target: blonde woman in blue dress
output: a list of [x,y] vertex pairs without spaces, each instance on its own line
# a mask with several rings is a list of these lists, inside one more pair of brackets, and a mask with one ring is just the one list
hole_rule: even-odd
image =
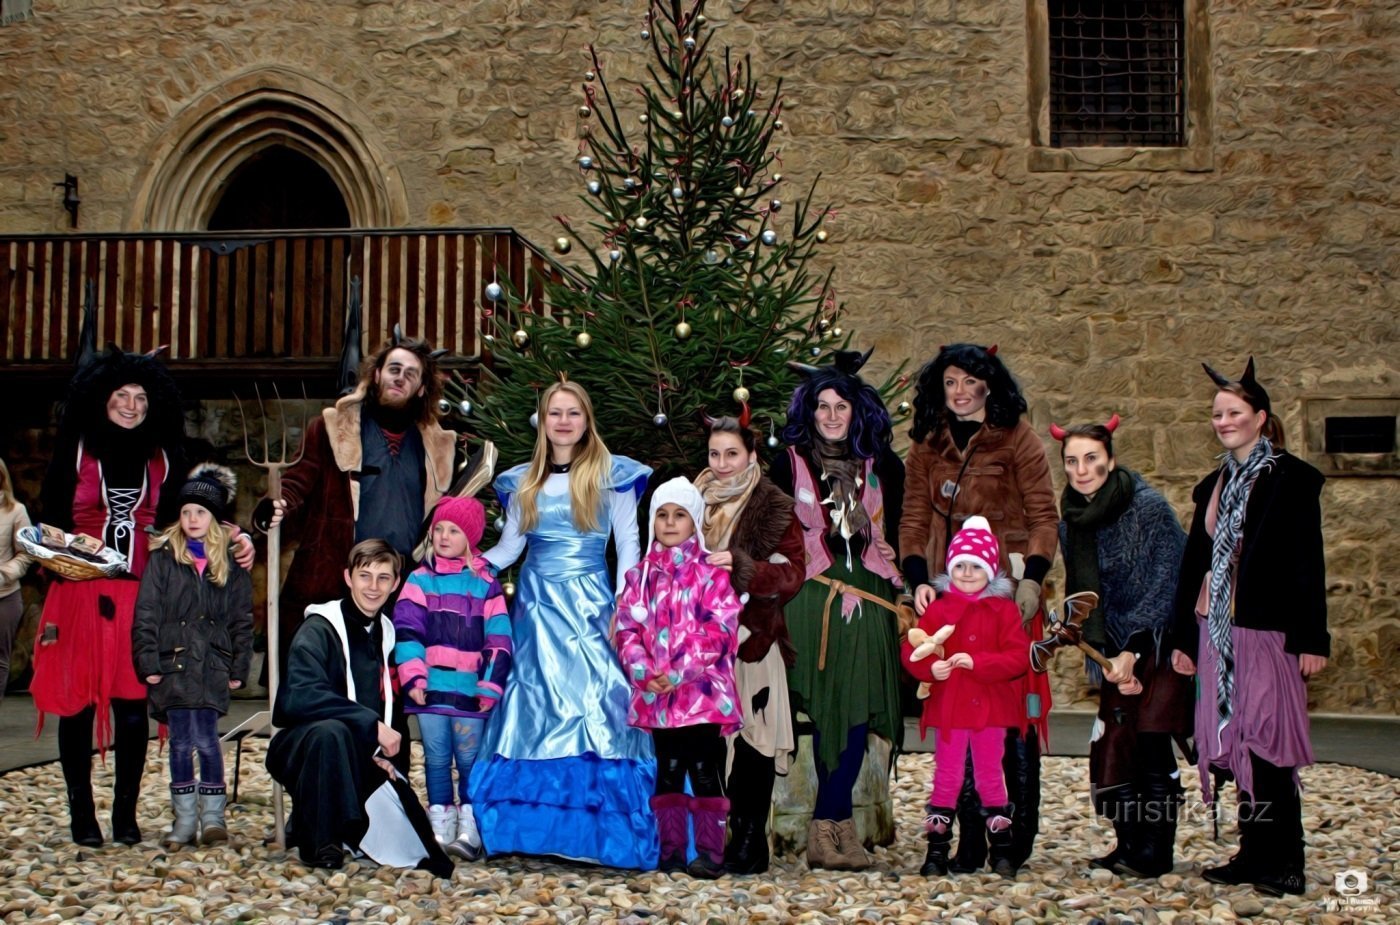
[[[652,470],[634,460],[610,454],[596,430],[592,406],[585,389],[566,380],[549,386],[540,398],[536,447],[531,461],[500,474],[494,485],[507,513],[501,540],[485,557],[498,571],[514,563],[527,548],[512,611],[515,662],[504,695],[486,732],[481,755],[471,774],[472,798],[488,854],[552,855],[619,868],[654,869],[658,852],[657,830],[649,803],[654,790],[656,770],[652,743],[645,731],[627,726],[629,687],[608,637],[617,587],[640,556],[636,506]],[[608,575],[605,554],[610,533],[618,552],[615,576]]]

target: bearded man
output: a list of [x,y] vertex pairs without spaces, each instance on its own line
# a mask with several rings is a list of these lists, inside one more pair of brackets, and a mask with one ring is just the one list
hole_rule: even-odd
[[264,499],[254,513],[254,525],[265,530],[285,519],[301,543],[290,565],[280,598],[280,661],[285,668],[288,648],[308,606],[338,597],[343,589],[342,573],[348,553],[359,541],[381,538],[408,563],[419,540],[424,516],[442,495],[462,485],[488,483],[495,453],[489,445],[454,472],[457,437],[437,422],[442,385],[435,352],[422,340],[397,337],[364,363],[357,387],[308,424],[303,459],[283,474],[281,499]]

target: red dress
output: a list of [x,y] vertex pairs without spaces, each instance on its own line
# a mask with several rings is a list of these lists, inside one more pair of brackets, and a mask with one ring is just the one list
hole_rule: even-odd
[[[158,496],[171,464],[163,451],[157,450],[146,463],[144,485],[132,489],[113,488],[105,483],[101,463],[79,444],[76,457],[76,484],[71,531],[104,539],[127,556],[131,577],[101,578],[82,581],[55,579],[48,591],[36,636],[33,679],[29,687],[42,724],[44,713],[67,717],[95,705],[97,745],[104,750],[110,739],[109,703],[113,699],[145,699],[147,686],[136,674],[132,655],[131,632],[139,581],[149,556],[147,528],[155,524]],[[47,626],[56,627],[57,639],[45,645],[42,640]]]

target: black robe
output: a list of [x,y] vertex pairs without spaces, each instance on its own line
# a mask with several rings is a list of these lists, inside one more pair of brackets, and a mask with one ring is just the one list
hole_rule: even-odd
[[[339,602],[347,630],[349,666],[338,633],[323,616],[310,615],[298,629],[290,649],[287,675],[279,689],[272,716],[278,731],[269,747],[266,767],[292,798],[293,810],[287,829],[288,846],[298,848],[304,861],[311,863],[322,846],[358,845],[369,826],[364,803],[386,780],[385,772],[372,760],[378,747],[377,726],[384,714],[382,631],[379,617],[366,618],[348,598]],[[428,856],[419,866],[447,878],[453,867],[434,839],[424,811],[406,783],[395,787],[413,828],[423,836]],[[399,753],[391,760],[406,777],[408,769],[409,739],[402,711],[395,706],[392,723],[403,737]],[[355,699],[347,697],[347,667],[354,679]]]

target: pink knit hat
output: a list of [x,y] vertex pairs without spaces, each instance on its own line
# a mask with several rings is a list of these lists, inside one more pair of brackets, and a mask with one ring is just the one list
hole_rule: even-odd
[[456,497],[448,496],[440,499],[432,512],[432,525],[444,520],[450,521],[460,528],[467,537],[471,552],[477,551],[484,532],[485,522],[485,513],[482,504],[473,497]]
[[946,562],[947,570],[951,573],[954,566],[960,562],[969,562],[983,569],[987,574],[989,581],[996,578],[999,564],[999,544],[986,519],[980,516],[973,516],[966,519],[962,528],[954,537],[949,545]]

